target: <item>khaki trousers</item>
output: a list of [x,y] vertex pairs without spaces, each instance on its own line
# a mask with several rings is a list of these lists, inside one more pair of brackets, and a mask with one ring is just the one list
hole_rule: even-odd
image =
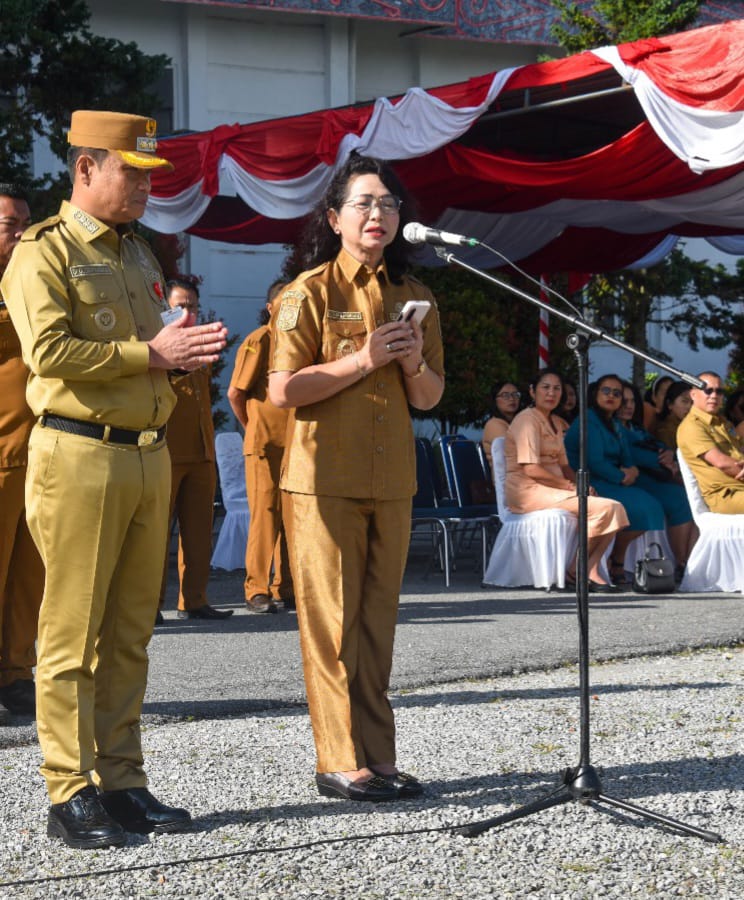
[[46,582],[40,614],[36,687],[38,733],[43,757],[42,771],[52,803],[63,803],[93,780],[108,791],[146,785],[140,738],[140,718],[148,667],[147,646],[154,627],[166,540],[171,465],[166,442],[144,448],[118,446],[37,426],[31,434],[26,495],[29,528],[46,566]]
[[244,588],[247,601],[257,594],[267,594],[276,599],[291,599],[294,595],[290,569],[286,535],[282,521],[282,492],[279,488],[280,468],[284,448],[267,447],[265,456],[253,454],[245,456],[246,489],[250,515],[250,520],[246,553],[246,576]]
[[[172,524],[175,516],[179,529],[178,552],[178,564],[179,586],[178,609],[183,610],[195,609],[208,603],[207,589],[212,551],[212,535],[216,481],[217,476],[215,464],[210,461],[188,464],[172,464],[171,492],[168,523]],[[166,547],[165,564],[161,588],[160,605],[164,601],[168,571],[168,548]]]
[[385,501],[361,500],[291,493],[291,552],[306,689],[316,748],[318,772],[346,771],[395,761],[395,730],[392,710],[387,697],[400,588],[408,550],[411,516],[411,499]]
[[33,680],[33,668],[36,664],[36,642],[39,610],[44,586],[44,567],[26,524],[24,491],[26,466],[0,469],[0,686],[5,686],[19,679]]

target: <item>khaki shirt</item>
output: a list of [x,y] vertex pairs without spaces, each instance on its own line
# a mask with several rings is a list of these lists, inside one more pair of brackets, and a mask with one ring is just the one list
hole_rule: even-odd
[[712,415],[693,406],[681,422],[677,431],[677,441],[678,447],[690,469],[696,478],[702,494],[706,500],[711,495],[723,491],[737,491],[744,490],[744,484],[703,459],[703,455],[715,447],[736,460],[744,460],[744,443],[736,433],[733,425],[726,419],[718,415]]
[[171,374],[171,385],[177,397],[176,405],[168,421],[167,441],[172,463],[177,464],[187,464],[214,460],[214,427],[212,417],[210,384],[211,378],[211,366],[207,366],[183,375]]
[[136,430],[159,427],[166,423],[176,401],[165,370],[150,370],[148,341],[163,327],[160,315],[165,307],[160,270],[146,243],[129,232],[120,234],[65,200],[58,215],[27,229],[16,248],[2,282],[2,290],[22,345],[23,357],[31,372],[25,396],[36,417],[48,413]]
[[26,387],[29,371],[22,359],[21,346],[4,301],[0,295],[0,468],[8,468],[21,467],[27,465],[27,449],[30,432],[35,420],[34,416],[26,401]]
[[[415,493],[415,456],[413,435],[402,369],[393,361],[367,375],[330,398],[295,409],[294,431],[283,461],[281,487],[289,491],[341,497],[389,500],[410,497]],[[438,313],[430,290],[414,279],[406,276],[399,286],[390,282],[384,263],[374,272],[342,250],[335,260],[303,274],[284,290],[274,326],[274,352],[271,370],[295,372],[304,367],[333,361],[361,349],[370,331],[395,318],[408,299],[429,300],[433,305],[423,322],[424,338],[423,356],[430,369],[443,376],[443,352]]]
[[264,455],[267,447],[284,448],[290,410],[277,408],[268,398],[268,369],[270,354],[271,330],[269,324],[260,327],[247,336],[238,350],[231,380],[230,387],[246,392],[246,409],[247,421],[243,445],[244,455]]

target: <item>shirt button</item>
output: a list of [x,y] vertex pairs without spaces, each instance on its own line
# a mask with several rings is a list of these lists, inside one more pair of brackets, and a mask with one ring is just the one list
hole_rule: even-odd
[[381,422],[380,423],[384,422],[384,416],[382,415],[378,415],[377,418],[377,422]]
[[382,446],[378,446],[375,448],[377,453],[380,454],[384,452],[384,447]]
[[379,390],[380,390],[384,389],[385,385],[385,383],[383,382],[379,382],[376,384],[376,388]]
[[100,292],[98,296],[99,296],[99,299],[106,299],[106,295],[107,296],[105,292]]

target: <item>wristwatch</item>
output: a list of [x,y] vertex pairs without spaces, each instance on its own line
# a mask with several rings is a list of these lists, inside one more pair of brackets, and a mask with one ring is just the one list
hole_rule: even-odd
[[423,374],[427,367],[424,359],[422,359],[414,373],[410,375],[404,372],[407,377],[412,379],[420,377]]

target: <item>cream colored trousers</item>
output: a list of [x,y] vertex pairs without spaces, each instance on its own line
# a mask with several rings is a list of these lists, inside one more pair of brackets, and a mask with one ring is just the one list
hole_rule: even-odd
[[37,725],[43,760],[41,768],[52,803],[63,803],[93,780],[107,791],[146,785],[140,738],[140,718],[148,667],[147,650],[157,610],[167,530],[171,465],[165,442],[145,448],[114,445],[36,425],[30,439],[26,502],[29,528],[46,566],[46,581],[39,619],[37,681]]

